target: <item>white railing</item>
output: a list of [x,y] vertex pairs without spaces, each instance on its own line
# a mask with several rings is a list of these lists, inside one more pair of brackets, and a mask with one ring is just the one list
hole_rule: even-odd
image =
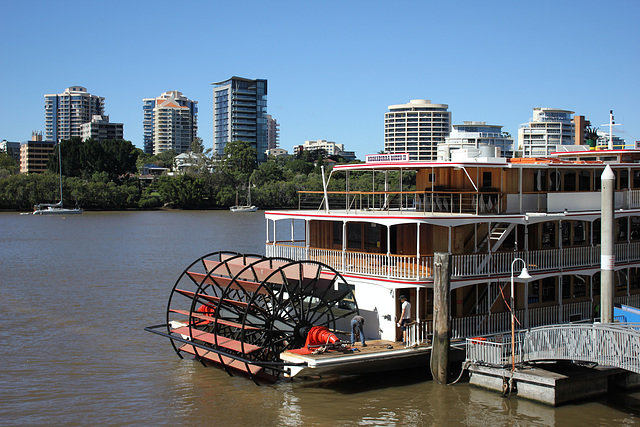
[[514,358],[512,359],[510,336],[504,335],[497,343],[483,338],[466,338],[466,360],[471,363],[502,367],[508,366],[512,361],[516,363],[549,360],[565,360],[597,363],[601,365],[621,368],[633,372],[640,373],[640,323],[612,323],[608,324],[560,324],[548,325],[519,332],[516,337]]
[[523,342],[523,361],[550,360],[573,360],[591,362],[606,366],[617,367],[640,374],[640,324],[626,324],[612,323],[610,324],[585,324],[553,325],[532,329],[525,334]]
[[265,251],[267,257],[275,257],[288,258],[296,261],[301,260],[309,259],[306,247],[302,246],[288,244],[276,243],[278,244],[267,243]]
[[640,294],[634,294],[632,295],[628,295],[615,297],[614,299],[614,303],[630,306],[636,308],[640,308]]
[[616,261],[626,261],[638,259],[638,257],[640,254],[640,242],[633,242],[628,244],[619,244],[615,245],[615,253],[614,253]]
[[629,190],[628,193],[628,202],[629,208],[635,208],[640,207],[640,190]]
[[[288,244],[266,242],[266,255],[289,258],[297,261],[309,259],[325,263],[340,272],[412,280],[432,279],[433,256],[427,256],[395,255],[312,248]],[[561,268],[596,267],[600,265],[600,245],[579,247],[547,249],[528,251],[514,251],[483,254],[453,255],[451,260],[453,277],[478,277],[510,274],[511,262],[516,258],[524,259],[530,272],[556,270]],[[640,261],[640,242],[615,244],[615,258],[617,262]]]
[[517,363],[521,363],[521,341],[517,335],[515,345],[515,356],[512,360],[512,348],[510,336],[505,336],[506,340],[503,342],[494,342],[479,338],[466,338],[466,361],[476,363],[498,367],[504,367],[509,365],[513,362]]
[[[514,314],[516,319],[515,328],[519,330],[542,325],[553,324],[561,322],[592,320],[592,306],[590,300],[568,304],[531,308],[527,310],[516,310]],[[453,318],[451,322],[452,339],[462,339],[470,337],[477,337],[509,333],[511,329],[511,312],[506,312]],[[559,316],[562,309],[562,318]]]
[[412,347],[428,343],[433,334],[433,321],[421,321],[419,322],[413,322],[412,324],[408,325],[406,330],[407,336],[407,341],[405,344],[406,347]]

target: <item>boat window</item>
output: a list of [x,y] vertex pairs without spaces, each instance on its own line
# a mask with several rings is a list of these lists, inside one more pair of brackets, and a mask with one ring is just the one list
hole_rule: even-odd
[[[600,272],[598,272],[593,275],[592,280],[592,294],[594,297],[600,295],[601,286],[600,277]],[[597,313],[596,317],[600,317],[600,313]]]
[[640,170],[632,170],[633,184],[633,188],[636,189],[640,189]]
[[592,170],[582,170],[579,172],[578,185],[578,191],[591,191],[591,178]]
[[350,249],[362,249],[362,223],[347,223],[347,235],[348,239],[347,246]]
[[382,226],[374,223],[370,223],[372,224],[365,225],[366,229],[365,251],[370,252],[376,252],[380,250],[381,246],[381,232]]
[[575,275],[573,278],[573,298],[582,298],[587,297],[588,293],[589,281],[589,276]]
[[628,189],[629,187],[629,173],[627,169],[623,169],[619,171],[619,188],[622,189]]
[[562,246],[565,247],[570,246],[571,238],[571,223],[563,220],[562,225]]
[[593,244],[600,244],[601,235],[600,231],[600,227],[601,223],[599,218],[593,222],[592,239]]
[[629,285],[630,290],[636,290],[640,289],[640,268],[639,268],[634,267],[629,269]]
[[540,288],[539,281],[532,281],[534,282],[529,282],[528,297],[528,304],[534,304],[539,302],[540,301],[539,292]]
[[549,191],[559,191],[561,188],[561,175],[558,170],[556,170],[550,171],[549,177],[550,179],[550,186]]
[[538,170],[534,172],[534,191],[547,191],[548,186],[547,183],[547,171],[545,170]]
[[616,273],[616,291],[620,294],[626,294],[627,292],[627,278],[626,271],[624,270],[618,270],[614,273]]
[[562,298],[563,300],[570,299],[572,293],[570,292],[572,291],[571,286],[571,276],[562,276]]
[[555,277],[550,277],[542,279],[542,302],[554,302],[556,299],[556,288]]
[[546,248],[555,246],[555,224],[552,222],[545,222],[542,226],[542,248]]
[[617,220],[618,230],[617,237],[617,241],[626,241],[627,239],[627,235],[628,227],[627,218],[620,218]]
[[630,218],[631,222],[630,233],[630,240],[634,241],[636,240],[640,240],[640,217],[635,216]]
[[483,172],[482,177],[482,184],[483,188],[492,187],[492,176],[491,172]]
[[334,247],[337,246],[341,247],[342,245],[342,235],[343,225],[342,223],[337,221],[333,221],[332,223],[333,231],[333,243]]
[[564,183],[564,191],[575,191],[576,189],[576,171],[574,170],[565,170],[563,179]]
[[577,221],[574,225],[574,229],[573,242],[574,245],[583,245],[585,242],[585,234],[584,229],[585,223],[581,221]]

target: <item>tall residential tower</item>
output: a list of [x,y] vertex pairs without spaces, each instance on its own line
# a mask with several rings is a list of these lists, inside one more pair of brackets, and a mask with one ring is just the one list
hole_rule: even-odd
[[82,136],[81,124],[90,122],[94,115],[104,115],[104,97],[89,94],[86,88],[79,86],[73,86],[68,88],[61,94],[45,94],[45,141],[57,141]]
[[144,150],[146,154],[155,154],[174,149],[178,154],[190,151],[191,144],[197,136],[197,101],[190,100],[178,91],[168,91],[156,98],[143,99],[143,128]]
[[213,83],[214,113],[214,150],[221,157],[224,153],[224,148],[228,142],[237,141],[243,141],[251,143],[256,149],[258,162],[266,161],[266,151],[268,147],[267,93],[267,79],[249,79],[238,77],[232,77],[227,80]]
[[388,106],[389,112],[385,113],[385,153],[409,153],[409,160],[430,161],[437,160],[437,144],[445,142],[445,138],[449,135],[451,127],[451,115],[446,104],[432,104],[430,100],[417,99],[411,100],[408,104],[392,105]]

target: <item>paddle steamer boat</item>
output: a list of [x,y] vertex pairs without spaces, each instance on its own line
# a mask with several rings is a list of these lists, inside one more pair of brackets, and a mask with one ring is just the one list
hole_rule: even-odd
[[[341,191],[301,192],[299,210],[267,211],[266,256],[299,260],[313,260],[330,266],[347,280],[357,300],[359,311],[366,319],[367,339],[402,340],[399,324],[401,294],[408,297],[412,308],[409,347],[427,343],[432,332],[434,252],[447,252],[452,255],[451,302],[452,339],[505,333],[510,330],[509,298],[513,259],[523,259],[532,278],[515,286],[515,314],[520,328],[597,318],[600,292],[600,177],[606,165],[610,165],[616,177],[615,206],[615,302],[640,308],[640,150],[606,150],[557,153],[545,158],[517,158],[483,157],[480,150],[466,149],[452,152],[452,160],[444,162],[413,162],[401,154],[367,156],[366,163],[334,166],[328,181],[342,174],[346,187]],[[352,181],[362,182],[362,174],[369,174],[372,188],[367,191],[353,188]],[[383,184],[377,183],[376,176],[385,178]]]

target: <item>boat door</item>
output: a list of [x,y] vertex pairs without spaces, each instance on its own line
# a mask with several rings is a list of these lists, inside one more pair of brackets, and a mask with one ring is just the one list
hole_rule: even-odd
[[416,290],[413,288],[401,288],[395,290],[396,310],[395,322],[396,326],[396,341],[403,341],[403,334],[401,329],[398,325],[401,320],[402,311],[402,307],[401,296],[405,296],[410,304],[410,323],[416,321]]
[[400,327],[397,327],[402,311],[402,304],[400,301],[400,296],[405,295],[411,305],[411,321],[424,323],[426,321],[431,321],[433,318],[433,288],[422,287],[420,288],[408,288],[396,289],[395,293],[396,297],[396,341],[402,341],[402,332]]

